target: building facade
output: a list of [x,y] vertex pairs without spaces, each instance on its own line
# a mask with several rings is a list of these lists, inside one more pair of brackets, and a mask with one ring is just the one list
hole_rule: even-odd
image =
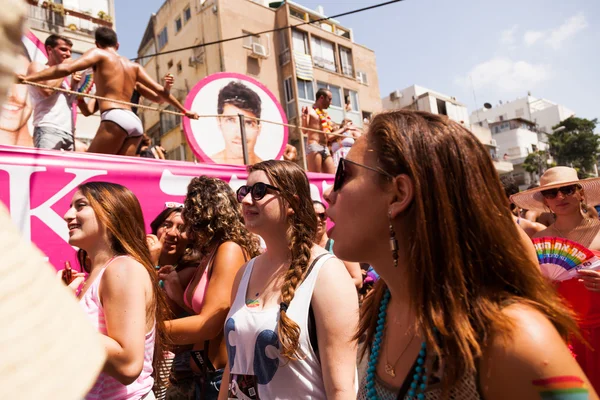
[[505,174],[513,171],[513,164],[499,157],[497,144],[493,137],[490,128],[478,125],[469,126],[469,121],[467,107],[461,103],[457,101],[455,97],[448,96],[417,85],[413,85],[402,90],[397,90],[382,99],[383,110],[406,109],[425,111],[435,114],[444,115],[470,129],[475,135],[487,148],[499,174]]
[[[73,42],[72,57],[77,58],[91,48],[95,47],[94,32],[98,26],[107,26],[115,29],[115,13],[114,0],[57,0],[53,1],[37,0],[26,0],[29,4],[28,22],[31,32],[43,43],[50,34],[59,34],[69,38]],[[100,117],[97,113],[89,117],[84,117],[77,109],[76,128],[75,137],[85,143],[89,144],[95,135],[100,123]]]
[[558,124],[568,118],[575,115],[575,112],[564,106],[545,99],[528,96],[508,102],[501,102],[490,109],[482,108],[475,111],[470,115],[470,120],[471,124],[480,123],[487,120],[490,123],[515,119],[520,118],[533,122],[541,132],[552,133],[552,127]]
[[[333,98],[329,114],[334,122],[339,123],[345,118],[351,119],[357,126],[362,126],[364,119],[381,110],[381,103],[374,51],[355,43],[351,30],[332,20],[290,28],[295,25],[324,18],[323,9],[313,11],[289,0],[277,9],[269,8],[268,1],[232,0],[167,0],[150,20],[138,50],[139,61],[154,78],[160,81],[167,72],[175,76],[174,95],[183,101],[192,87],[201,79],[216,72],[236,72],[255,78],[268,88],[278,99],[285,111],[289,124],[298,125],[302,107],[313,105],[316,91],[323,86],[331,90]],[[183,132],[181,118],[144,110],[142,117],[146,132],[166,149],[169,159],[194,160]],[[248,35],[248,37],[157,56],[152,54],[210,42]],[[300,132],[291,128],[289,142],[297,147],[300,155],[304,152]],[[281,28],[276,32],[259,33]]]

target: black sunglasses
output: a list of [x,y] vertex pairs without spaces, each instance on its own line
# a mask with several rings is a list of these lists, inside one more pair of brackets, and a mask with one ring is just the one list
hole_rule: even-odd
[[326,214],[324,212],[322,213],[318,213],[316,214],[318,218],[322,221],[325,221],[327,218]]
[[271,185],[262,182],[258,182],[251,186],[245,185],[240,187],[236,192],[237,196],[237,200],[241,203],[246,196],[250,193],[253,200],[257,201],[263,199],[267,192],[269,188],[276,191],[282,191],[280,189]]
[[338,191],[343,185],[345,181],[346,177],[346,168],[345,163],[349,163],[381,174],[389,178],[394,179],[394,176],[380,169],[361,164],[347,159],[341,158],[339,162],[337,170],[335,176],[333,188],[334,191]]
[[541,191],[542,196],[546,199],[555,199],[560,191],[564,196],[571,196],[582,186],[575,184],[575,185],[571,185],[558,188],[550,189]]

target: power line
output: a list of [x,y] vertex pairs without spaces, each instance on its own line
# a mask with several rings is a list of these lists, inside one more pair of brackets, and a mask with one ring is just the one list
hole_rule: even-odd
[[297,27],[321,22],[353,14],[362,12],[396,3],[400,2],[405,0],[393,0],[373,5],[327,17],[322,18],[315,20],[296,24],[255,33],[238,36],[195,45],[153,54],[143,56],[131,59],[131,61],[138,61],[146,58],[178,52],[217,44],[241,39],[284,30]]

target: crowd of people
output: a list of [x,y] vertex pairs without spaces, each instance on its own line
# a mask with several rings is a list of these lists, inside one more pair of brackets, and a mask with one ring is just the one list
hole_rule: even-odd
[[[167,202],[147,233],[139,201],[130,189],[111,182],[89,182],[78,186],[64,215],[71,245],[78,248],[79,272],[68,267],[58,273],[96,330],[106,359],[93,385],[80,393],[87,399],[435,399],[598,399],[599,359],[593,350],[600,342],[599,327],[567,303],[573,293],[557,294],[557,284],[543,275],[529,236],[566,238],[600,252],[600,222],[592,207],[600,202],[600,178],[581,181],[571,167],[548,168],[537,187],[519,193],[510,192],[510,182],[503,187],[487,149],[467,128],[442,116],[416,111],[401,110],[377,114],[336,166],[334,184],[324,192],[324,202],[312,199],[307,174],[293,161],[263,160],[248,166],[247,181],[234,192],[226,181],[204,175],[191,180],[183,204]],[[138,74],[139,82],[165,98],[164,88],[144,78],[142,71],[118,58],[110,31],[104,46],[69,64],[60,63],[26,79],[53,80],[96,63],[99,71],[99,91],[118,100],[129,96],[137,83],[127,74]],[[140,135],[130,114],[100,103],[105,120],[90,151],[106,146],[129,155]],[[347,123],[336,132],[324,112],[332,98],[326,90],[317,94],[316,108],[304,112],[309,126],[328,126],[308,143],[313,167],[332,173],[325,134],[349,130]],[[582,269],[568,284],[597,304],[600,279],[598,271]],[[550,213],[554,221],[546,228],[522,223],[527,212]],[[64,377],[65,371],[54,371],[51,365],[39,375]],[[47,397],[62,397],[58,386]],[[326,232],[327,218],[335,226]],[[99,362],[88,368],[97,373]],[[77,358],[93,357],[82,351]]]

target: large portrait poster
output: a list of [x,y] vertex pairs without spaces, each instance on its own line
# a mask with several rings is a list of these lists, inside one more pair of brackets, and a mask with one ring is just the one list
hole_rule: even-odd
[[[33,147],[33,107],[29,93],[30,87],[14,83],[9,91],[7,100],[0,109],[0,144]],[[44,45],[30,30],[22,39],[22,45],[18,60],[14,67],[15,74],[22,74],[26,75],[29,67],[32,62],[37,62],[45,65],[47,62],[47,57]]]
[[[239,113],[247,117],[244,122],[249,160],[250,164],[270,159],[280,159],[284,152],[288,137],[288,127],[267,122],[288,123],[284,111],[274,95],[261,83],[245,75],[234,73],[217,73],[204,78],[190,91],[184,107],[199,114],[200,120],[184,119],[184,129],[189,145],[199,159],[207,163],[244,165]],[[254,117],[265,121],[259,122]]]

